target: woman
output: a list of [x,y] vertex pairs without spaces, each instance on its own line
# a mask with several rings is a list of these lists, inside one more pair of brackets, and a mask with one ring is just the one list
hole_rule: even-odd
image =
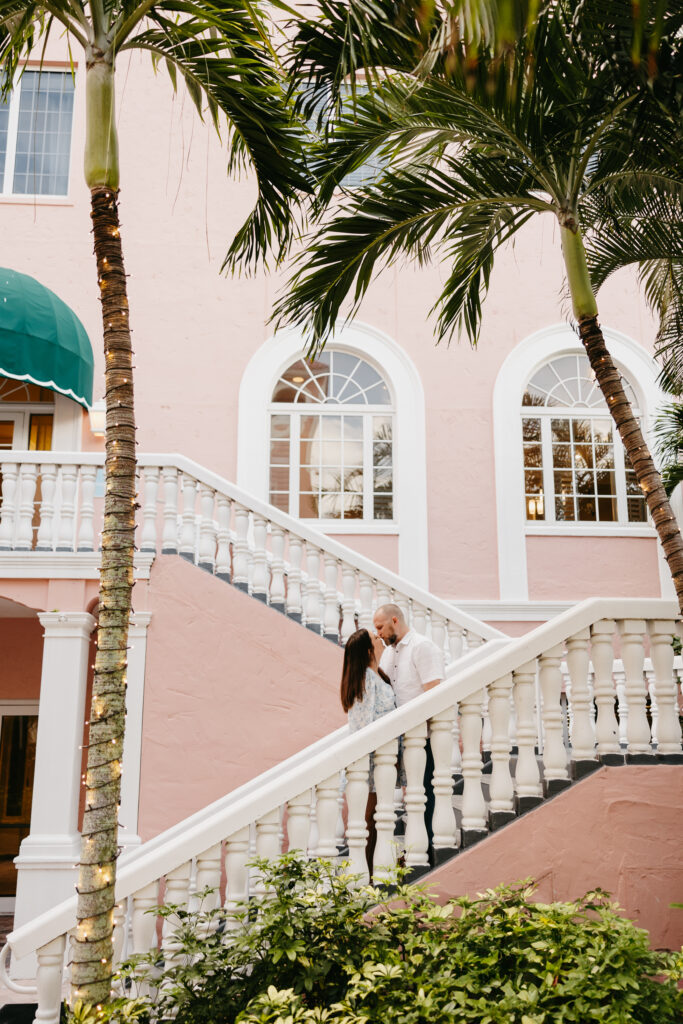
[[[355,732],[396,708],[394,693],[387,676],[378,666],[384,643],[377,637],[372,637],[367,629],[360,629],[349,637],[345,646],[341,688],[341,700],[343,709],[348,715],[349,731]],[[373,858],[376,841],[376,833],[374,817],[377,799],[374,784],[373,755],[370,755],[369,793],[365,819],[368,832],[366,855],[371,879],[373,870]]]

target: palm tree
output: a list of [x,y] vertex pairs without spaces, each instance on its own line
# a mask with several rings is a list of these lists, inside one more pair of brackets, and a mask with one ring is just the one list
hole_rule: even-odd
[[25,62],[53,31],[66,32],[68,44],[83,48],[86,67],[86,109],[85,180],[90,191],[95,253],[103,322],[106,410],[106,486],[100,579],[98,641],[93,687],[78,893],[78,923],[73,950],[72,997],[96,1004],[108,1001],[110,989],[115,871],[117,852],[117,816],[124,731],[126,656],[133,576],[136,487],[135,428],[131,337],[118,208],[119,176],[118,144],[114,107],[117,56],[126,50],[140,49],[168,67],[174,88],[181,77],[201,116],[205,107],[217,129],[226,117],[230,132],[227,153],[228,170],[250,165],[258,181],[258,202],[230,247],[229,258],[237,264],[254,261],[258,249],[285,247],[292,227],[290,193],[306,185],[297,162],[298,142],[280,86],[280,74],[265,21],[255,3],[239,0],[93,0],[0,0],[0,54],[3,64],[5,93]]
[[[646,69],[631,62],[632,12],[628,1],[574,3],[568,0],[551,3],[503,58],[483,46],[470,61],[452,59],[451,46],[435,46],[445,33],[436,13],[425,27],[412,0],[320,0],[319,16],[299,22],[291,64],[303,111],[320,110],[320,95],[326,96],[327,134],[310,164],[321,182],[314,214],[323,220],[311,233],[275,312],[279,321],[296,321],[310,330],[312,350],[325,343],[342,309],[353,316],[377,270],[402,257],[426,262],[436,251],[450,266],[450,274],[435,305],[437,341],[461,331],[476,345],[484,300],[497,252],[528,220],[539,213],[552,214],[558,222],[569,293],[582,342],[646,499],[683,607],[683,542],[660,478],[603,338],[583,240],[603,222],[604,196],[618,188],[645,197],[653,191],[681,192],[680,126],[657,95],[670,81],[649,88]],[[665,10],[671,80],[681,53],[682,5],[673,2]],[[346,175],[379,154],[386,170],[375,182],[350,192],[338,187]],[[371,88],[354,90],[359,71]],[[357,93],[352,101],[344,100],[344,83]],[[391,6],[392,22],[383,23]]]

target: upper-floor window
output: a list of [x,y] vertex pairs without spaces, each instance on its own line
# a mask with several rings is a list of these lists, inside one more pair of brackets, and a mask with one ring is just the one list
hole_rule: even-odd
[[[553,523],[644,523],[646,519],[646,503],[586,356],[578,353],[560,356],[547,363],[533,375],[524,392],[522,412],[526,521]],[[636,417],[639,413],[637,399],[630,383],[622,378],[623,385]]]
[[283,372],[273,390],[270,417],[270,502],[286,512],[301,519],[359,521],[392,520],[394,516],[394,487],[393,466],[394,426],[393,405],[388,386],[378,371],[362,358],[343,351],[327,349],[313,361],[298,359]]
[[51,451],[54,419],[54,392],[30,382],[0,376],[0,450],[22,450]]
[[10,95],[0,103],[0,195],[44,195],[63,196],[68,193],[69,171],[74,93],[74,78],[70,71],[40,70],[25,70],[18,79]]

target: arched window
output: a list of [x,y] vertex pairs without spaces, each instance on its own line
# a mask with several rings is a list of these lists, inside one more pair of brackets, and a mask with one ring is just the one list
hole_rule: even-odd
[[273,390],[270,413],[270,468],[269,501],[280,509],[298,518],[322,521],[363,521],[392,520],[394,516],[393,446],[394,442],[394,405],[387,384],[377,369],[358,356],[338,349],[327,349],[313,361],[298,358],[281,375]]
[[[525,503],[527,521],[543,521],[547,523],[646,523],[646,503],[586,356],[577,352],[556,357],[536,371],[528,382],[523,396],[522,425],[524,458]],[[635,414],[639,415],[639,403],[629,382],[624,378],[622,382]]]

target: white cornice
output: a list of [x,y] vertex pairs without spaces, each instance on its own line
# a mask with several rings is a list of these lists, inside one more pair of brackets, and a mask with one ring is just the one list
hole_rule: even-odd
[[[99,579],[99,573],[101,557],[99,552],[49,552],[27,551],[1,551],[0,556],[0,579]],[[135,552],[135,577],[139,579],[149,579],[151,567],[156,554],[150,552]]]

